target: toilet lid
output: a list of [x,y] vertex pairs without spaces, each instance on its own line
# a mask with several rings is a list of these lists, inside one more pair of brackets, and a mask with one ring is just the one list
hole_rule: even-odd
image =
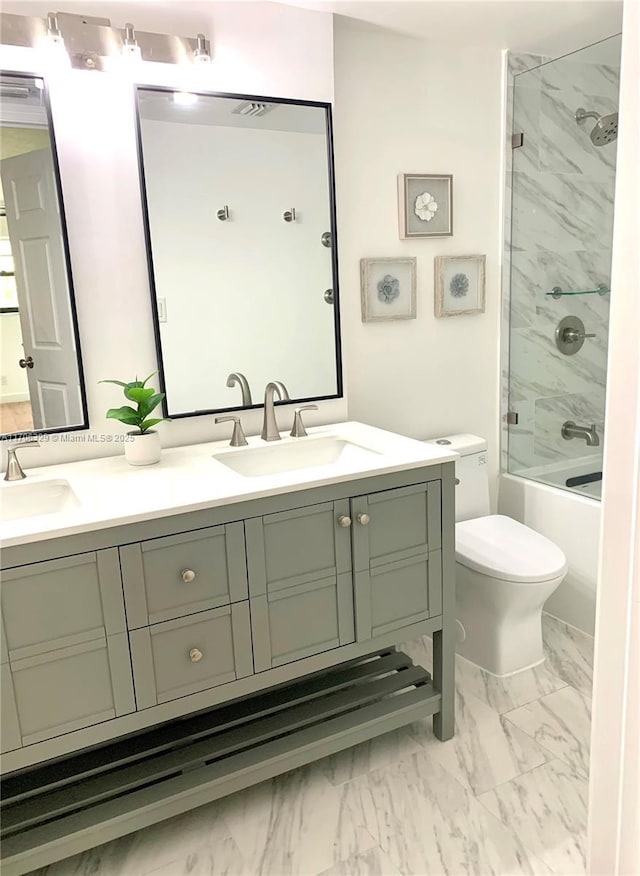
[[468,568],[502,580],[518,581],[522,583],[547,581],[563,574],[567,567],[565,556],[558,546],[545,537],[511,518],[499,514],[458,522],[456,526],[456,560]]

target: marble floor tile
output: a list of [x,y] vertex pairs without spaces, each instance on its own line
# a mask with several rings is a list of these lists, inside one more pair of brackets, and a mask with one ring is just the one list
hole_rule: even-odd
[[589,753],[591,722],[591,699],[570,686],[558,691],[505,714],[506,719],[514,724],[530,736],[541,746],[587,778],[589,773]]
[[431,757],[463,785],[475,794],[480,794],[550,759],[550,755],[529,736],[514,725],[508,722],[487,704],[458,688],[456,694],[456,732],[454,738],[443,743],[433,735],[431,718],[412,724],[412,732],[423,748],[428,750]]
[[[236,843],[231,837],[227,837],[215,843],[199,846],[180,859],[166,864],[145,874],[136,874],[136,876],[253,876],[245,867],[244,861]],[[123,872],[120,876],[133,876],[135,875]]]
[[547,661],[540,665],[507,677],[501,678],[491,675],[466,659],[458,656],[456,662],[456,682],[459,687],[486,703],[499,713],[503,714],[563,688],[567,684],[552,671]]
[[231,831],[231,835],[240,849],[250,876],[301,876],[320,873],[350,858],[359,856],[376,845],[372,835],[359,823],[352,820],[342,804],[340,789],[331,785],[315,764],[291,772],[224,799],[223,816]]
[[332,785],[338,785],[376,769],[383,768],[406,758],[419,748],[419,744],[415,739],[409,727],[404,727],[397,730],[372,739],[319,761],[317,765]]
[[376,846],[362,855],[353,857],[336,865],[318,876],[401,876],[400,870],[392,863],[380,847]]
[[479,797],[479,801],[493,814],[501,819],[532,853],[536,855],[559,876],[575,876],[586,871],[586,843],[588,782],[563,762],[556,759],[508,782]]
[[544,648],[550,668],[567,683],[588,696],[592,694],[593,670],[593,653],[594,641],[592,637],[578,630],[547,614],[542,616]]
[[[96,847],[76,856],[62,860],[38,871],[38,876],[141,876],[162,867],[176,866],[176,876],[184,871],[176,861],[185,861],[191,856],[208,855],[214,850],[223,850],[220,860],[228,861],[232,860],[229,828],[221,816],[219,800],[181,815]],[[232,871],[222,869],[214,872],[226,873]],[[163,876],[167,875],[173,871],[165,869]],[[242,859],[235,857],[236,864]],[[197,872],[207,873],[206,869]]]
[[485,808],[424,750],[394,767],[373,772],[342,786],[343,810],[351,812],[351,821],[364,823],[396,868],[404,874],[460,874],[481,876],[547,872],[537,867],[537,862],[526,850],[518,838]]

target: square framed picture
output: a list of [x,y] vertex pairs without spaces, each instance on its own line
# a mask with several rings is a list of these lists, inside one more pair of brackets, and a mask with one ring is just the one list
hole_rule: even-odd
[[373,258],[361,260],[361,287],[362,321],[367,322],[416,318],[416,258]]
[[399,210],[399,232],[402,239],[452,236],[453,232],[452,175],[420,174],[400,174],[398,178]]
[[471,255],[467,256],[439,256],[435,258],[435,317],[453,316],[466,314],[481,313],[485,312],[485,275],[486,255]]

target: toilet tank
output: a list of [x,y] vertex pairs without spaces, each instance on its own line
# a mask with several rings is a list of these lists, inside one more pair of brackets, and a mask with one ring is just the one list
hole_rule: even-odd
[[429,442],[445,446],[461,455],[455,464],[456,478],[460,481],[456,488],[456,522],[490,515],[488,474],[487,463],[487,443],[483,438],[470,434],[457,434],[429,440]]

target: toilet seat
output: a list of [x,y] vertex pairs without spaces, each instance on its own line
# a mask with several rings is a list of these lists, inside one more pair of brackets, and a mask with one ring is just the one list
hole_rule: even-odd
[[511,518],[501,515],[490,515],[456,523],[456,560],[464,566],[493,578],[520,583],[544,582],[565,574],[567,567],[566,559],[561,549],[550,540]]

